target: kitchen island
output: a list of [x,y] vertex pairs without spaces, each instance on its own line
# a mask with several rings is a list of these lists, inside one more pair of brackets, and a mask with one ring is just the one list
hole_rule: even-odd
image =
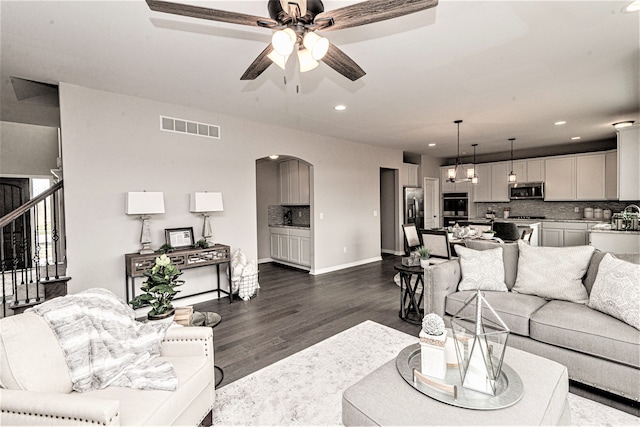
[[596,247],[599,251],[618,253],[636,253],[640,252],[640,231],[605,230],[595,229],[591,229],[589,232],[589,244]]

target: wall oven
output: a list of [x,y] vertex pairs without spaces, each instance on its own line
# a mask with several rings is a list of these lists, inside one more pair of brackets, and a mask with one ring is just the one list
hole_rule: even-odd
[[444,193],[442,197],[443,197],[442,209],[443,227],[453,226],[457,222],[464,221],[468,221],[469,217],[469,204],[468,193]]

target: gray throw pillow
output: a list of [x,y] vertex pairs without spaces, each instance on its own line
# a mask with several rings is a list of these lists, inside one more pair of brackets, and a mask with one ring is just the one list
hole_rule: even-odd
[[618,319],[640,330],[640,265],[620,260],[607,253],[600,263],[597,275],[591,293],[588,306]]
[[458,291],[473,290],[498,291],[508,292],[504,279],[503,251],[501,247],[482,251],[478,251],[464,247],[459,245],[455,245],[456,253],[460,256],[460,260],[462,279],[458,286]]
[[595,248],[591,246],[551,247],[534,247],[520,240],[518,241],[519,251],[518,272],[515,284],[512,291],[518,293],[534,295],[549,299],[564,300],[584,304],[588,303],[588,295],[582,280],[588,267]]
[[493,249],[499,247],[503,248],[503,257],[505,281],[508,289],[511,290],[515,283],[517,275],[517,269],[519,252],[517,243],[501,243],[478,239],[471,240],[466,240],[465,244],[469,248],[477,250],[482,250]]

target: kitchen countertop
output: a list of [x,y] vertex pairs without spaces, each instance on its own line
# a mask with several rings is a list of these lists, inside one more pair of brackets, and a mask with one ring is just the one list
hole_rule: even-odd
[[640,236],[640,231],[626,230],[616,230],[596,229],[592,229],[588,232],[595,233],[599,233],[616,234],[627,235],[631,235],[635,234]]
[[294,225],[274,224],[270,224],[269,227],[289,228],[300,229],[310,229],[310,225]]
[[[595,223],[593,224],[602,223],[607,223],[610,222],[603,219],[557,219],[551,218],[537,219],[531,218],[533,219],[503,218],[496,218],[493,222],[506,222],[529,223],[552,222],[574,222]],[[490,223],[491,220],[483,218],[478,218],[476,219],[469,219],[468,222],[486,223]]]

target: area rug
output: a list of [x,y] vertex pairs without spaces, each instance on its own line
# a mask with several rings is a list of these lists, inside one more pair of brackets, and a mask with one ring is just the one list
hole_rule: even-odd
[[[404,347],[417,342],[418,338],[371,321],[364,322],[217,390],[213,416],[213,425],[258,425],[263,426],[306,425],[341,426],[341,398],[344,390],[396,356]],[[575,395],[569,394],[571,410],[572,425],[640,425],[640,419],[631,415]]]

